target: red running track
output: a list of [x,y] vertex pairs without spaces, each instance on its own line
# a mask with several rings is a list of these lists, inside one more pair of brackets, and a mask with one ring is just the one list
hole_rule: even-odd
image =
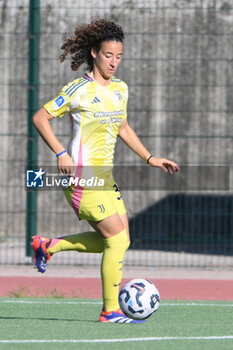
[[[0,297],[23,296],[35,297],[52,296],[70,297],[77,298],[101,298],[101,283],[100,279],[94,278],[58,278],[41,276],[43,277],[0,277]],[[233,301],[233,280],[214,280],[192,279],[149,279],[155,284],[159,291],[162,299],[199,300],[218,300]],[[129,280],[123,279],[122,284]]]

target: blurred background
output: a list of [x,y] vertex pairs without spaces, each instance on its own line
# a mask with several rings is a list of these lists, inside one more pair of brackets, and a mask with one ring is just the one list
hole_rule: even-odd
[[[229,269],[233,266],[233,198],[232,194],[233,126],[233,1],[209,0],[97,0],[40,0],[0,0],[0,89],[2,102],[0,132],[0,264],[27,264],[31,262],[31,238],[35,233],[51,237],[77,233],[90,229],[86,223],[77,219],[61,191],[25,191],[25,170],[27,166],[56,165],[56,158],[38,135],[31,123],[32,116],[43,104],[55,97],[63,86],[83,74],[85,66],[77,72],[71,71],[69,58],[60,65],[59,60],[64,35],[71,35],[77,25],[88,23],[98,16],[114,20],[123,27],[125,34],[124,56],[117,74],[129,87],[128,121],[153,155],[174,159],[181,167],[208,166],[209,170],[199,181],[212,181],[210,175],[222,167],[217,185],[213,184],[212,189],[186,187],[178,191],[170,190],[173,178],[169,178],[167,188],[123,190],[122,194],[129,215],[132,243],[126,257],[126,264],[133,266],[166,267],[191,267]],[[78,265],[96,265],[102,257],[96,254],[79,254],[75,252],[66,252],[53,257],[51,264]],[[124,166],[137,165],[141,169],[142,161],[119,140],[116,147],[115,164]],[[65,148],[70,138],[69,116],[52,120],[52,127]],[[142,170],[134,172],[133,176],[145,180]],[[191,181],[200,174],[190,171]]]

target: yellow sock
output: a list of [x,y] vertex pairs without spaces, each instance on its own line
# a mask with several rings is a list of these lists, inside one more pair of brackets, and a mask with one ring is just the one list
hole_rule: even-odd
[[121,281],[123,272],[124,264],[123,260],[125,252],[128,248],[130,244],[125,229],[116,235],[110,238],[104,239],[104,250],[103,254],[101,267],[102,287],[103,298],[105,309],[105,311],[110,311],[117,310],[119,307],[118,296],[119,292],[119,288]]
[[100,233],[96,232],[97,231],[93,231],[91,232],[86,232],[67,236],[56,239],[52,239],[50,244],[47,250],[50,254],[53,254],[62,251],[68,251],[72,250],[80,252],[95,253],[99,253],[103,252],[104,248],[104,240]]

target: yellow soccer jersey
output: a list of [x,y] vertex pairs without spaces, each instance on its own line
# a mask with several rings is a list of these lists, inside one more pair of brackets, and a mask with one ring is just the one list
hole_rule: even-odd
[[69,113],[72,127],[72,136],[68,148],[68,152],[77,166],[113,166],[114,150],[119,127],[123,120],[127,119],[127,114],[128,86],[122,81],[114,77],[111,79],[111,83],[107,86],[98,85],[87,73],[81,78],[77,79],[63,87],[57,97],[46,104],[44,106],[48,113],[55,117],[62,117],[64,114]]

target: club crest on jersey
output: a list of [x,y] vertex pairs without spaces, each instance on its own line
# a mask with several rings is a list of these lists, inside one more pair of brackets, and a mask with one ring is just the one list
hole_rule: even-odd
[[116,108],[119,108],[122,104],[122,99],[123,101],[121,93],[118,89],[117,91],[114,91],[112,99],[114,104]]
[[58,109],[59,108],[64,104],[65,100],[63,97],[64,96],[60,96],[54,101],[53,106],[54,104],[54,108]]
[[121,91],[115,91],[114,94],[119,101],[123,100],[122,99],[122,96],[120,92]]

